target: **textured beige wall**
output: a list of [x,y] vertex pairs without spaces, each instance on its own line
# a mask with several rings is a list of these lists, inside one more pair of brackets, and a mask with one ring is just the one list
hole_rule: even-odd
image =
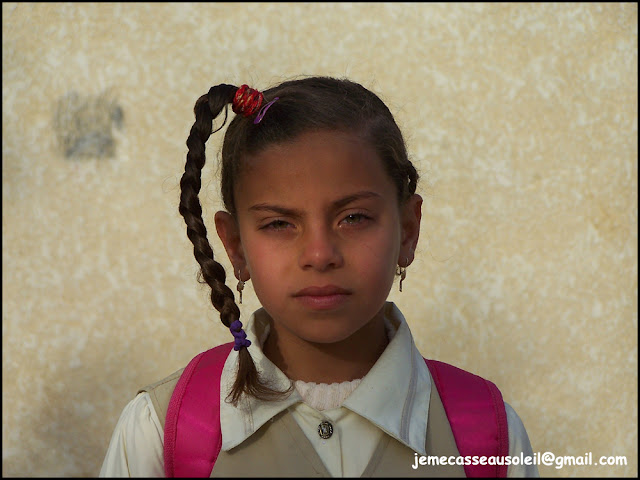
[[[196,353],[229,338],[209,303],[207,291],[196,283],[196,265],[177,204],[194,100],[216,83],[248,83],[260,89],[299,74],[346,75],[378,92],[388,104],[406,133],[412,157],[423,176],[424,216],[418,260],[410,267],[403,292],[390,295],[405,312],[423,354],[465,367],[494,381],[525,422],[535,451],[567,455],[626,455],[628,466],[539,468],[547,476],[637,476],[637,462],[637,285],[637,154],[637,4],[25,4],[3,3],[2,316],[3,476],[96,476],[120,411],[140,387],[181,367]],[[211,216],[219,206],[213,167],[204,170],[206,221],[215,237]],[[243,312],[248,313],[258,306],[249,285]],[[224,254],[216,237],[215,251]]]

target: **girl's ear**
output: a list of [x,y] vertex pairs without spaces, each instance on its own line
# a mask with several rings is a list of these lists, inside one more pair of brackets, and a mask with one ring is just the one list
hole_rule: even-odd
[[[246,265],[239,229],[236,219],[232,215],[225,211],[218,211],[215,215],[215,221],[216,229],[234,269],[234,275],[237,277],[240,275],[244,277],[244,273]],[[249,278],[238,278],[245,281]]]
[[419,236],[421,219],[421,208],[423,200],[421,196],[417,194],[413,194],[404,204],[401,208],[401,231],[402,235],[400,252],[398,260],[398,265],[405,267],[413,262]]

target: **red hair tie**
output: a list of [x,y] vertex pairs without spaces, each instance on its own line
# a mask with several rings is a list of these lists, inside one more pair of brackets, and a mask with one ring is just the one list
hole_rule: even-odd
[[260,107],[263,101],[264,97],[261,92],[251,88],[245,84],[238,88],[232,102],[232,108],[234,113],[241,114],[246,117],[253,115]]

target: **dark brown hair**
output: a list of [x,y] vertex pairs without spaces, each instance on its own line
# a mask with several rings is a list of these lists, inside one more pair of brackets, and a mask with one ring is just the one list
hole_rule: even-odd
[[[418,174],[408,157],[404,138],[390,111],[379,97],[359,84],[348,80],[325,77],[311,77],[284,82],[263,92],[265,104],[278,97],[258,124],[253,124],[254,117],[235,116],[227,128],[222,147],[221,189],[224,206],[231,215],[236,215],[234,186],[246,155],[256,154],[270,145],[292,141],[304,132],[326,130],[350,132],[366,140],[378,153],[388,174],[396,185],[399,205],[405,202],[416,190]],[[232,101],[238,87],[222,84],[213,87],[197,100],[194,108],[195,120],[187,140],[188,150],[184,173],[180,182],[181,190],[179,210],[187,225],[187,234],[194,246],[194,255],[200,266],[200,276],[211,288],[211,302],[220,313],[222,323],[227,327],[241,316],[233,292],[226,284],[225,270],[214,258],[203,220],[201,206],[198,196],[201,186],[201,173],[205,163],[205,144],[211,134],[213,121]],[[261,381],[247,348],[240,348],[239,353],[239,369],[229,397],[235,405],[243,393],[263,399],[277,398],[288,393],[274,390]]]

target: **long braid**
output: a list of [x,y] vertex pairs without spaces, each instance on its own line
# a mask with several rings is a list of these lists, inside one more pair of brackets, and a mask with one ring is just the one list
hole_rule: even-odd
[[187,235],[194,246],[194,255],[201,268],[201,274],[205,281],[211,288],[211,300],[214,307],[220,312],[222,321],[225,326],[229,327],[234,320],[239,319],[240,312],[235,302],[233,291],[225,284],[226,274],[222,265],[215,261],[213,251],[207,237],[207,231],[202,216],[202,210],[198,195],[201,188],[201,173],[205,163],[205,144],[211,134],[213,120],[229,101],[236,88],[231,86],[224,85],[217,87],[213,87],[208,94],[198,99],[194,108],[196,120],[186,142],[189,149],[185,166],[185,172],[180,180],[181,192],[179,211],[184,218],[187,226]]
[[[201,188],[201,173],[206,161],[205,144],[211,134],[213,120],[233,99],[238,90],[236,86],[222,84],[211,88],[209,92],[198,99],[194,107],[195,121],[186,142],[188,150],[184,173],[180,182],[181,190],[179,212],[184,218],[187,228],[187,235],[194,247],[194,255],[200,267],[200,274],[211,289],[211,302],[220,313],[221,322],[229,329],[240,316],[240,310],[235,302],[234,293],[226,284],[226,273],[223,266],[214,259],[213,251],[207,237],[207,230],[202,217],[202,209],[198,195]],[[253,360],[246,347],[238,350],[239,366],[235,381],[229,396],[233,404],[237,404],[242,393],[268,399],[280,396],[283,392],[274,391],[261,383]]]

